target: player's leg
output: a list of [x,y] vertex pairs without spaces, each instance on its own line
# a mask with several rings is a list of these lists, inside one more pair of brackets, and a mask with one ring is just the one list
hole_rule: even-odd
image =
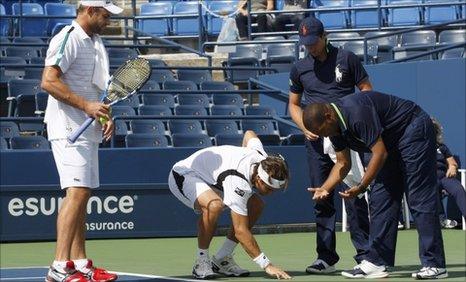
[[[248,276],[251,273],[247,270],[242,268],[234,261],[233,256],[233,252],[238,243],[238,241],[235,236],[233,227],[231,226],[228,232],[225,240],[222,246],[216,254],[216,255],[212,257],[213,269],[217,272],[223,274],[227,276],[242,277]],[[250,198],[248,202],[248,207],[249,227],[251,230],[259,218],[262,212],[265,205],[263,200],[257,195],[253,194]]]
[[[316,220],[316,241],[317,260],[306,268],[306,272],[311,274],[330,273],[336,271],[334,266],[340,258],[336,252],[335,224],[336,218],[336,211],[334,205],[334,192],[332,191],[327,199],[314,203],[314,208]],[[315,141],[306,141],[307,161],[308,161],[310,181],[310,187],[320,187],[327,178],[332,167],[333,163],[329,156],[323,152],[323,140],[321,138]]]
[[445,266],[445,259],[442,234],[437,209],[439,200],[436,171],[435,135],[432,123],[428,115],[422,112],[407,128],[404,135],[400,141],[399,147],[404,164],[403,168],[407,185],[408,201],[411,211],[419,236],[419,254],[422,265],[422,269],[418,273],[413,273],[413,277],[420,279],[444,278],[448,276]]

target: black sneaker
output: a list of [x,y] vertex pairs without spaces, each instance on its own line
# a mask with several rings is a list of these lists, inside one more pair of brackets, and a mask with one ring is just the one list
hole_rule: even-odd
[[330,266],[324,261],[320,259],[317,259],[317,260],[313,262],[314,263],[307,267],[305,271],[309,274],[327,274],[336,272],[335,265]]

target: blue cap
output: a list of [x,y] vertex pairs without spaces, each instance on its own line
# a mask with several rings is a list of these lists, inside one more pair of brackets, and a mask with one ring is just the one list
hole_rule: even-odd
[[314,17],[308,17],[303,19],[299,27],[298,34],[299,32],[299,44],[302,45],[311,45],[315,44],[318,40],[324,33],[324,28],[322,22]]

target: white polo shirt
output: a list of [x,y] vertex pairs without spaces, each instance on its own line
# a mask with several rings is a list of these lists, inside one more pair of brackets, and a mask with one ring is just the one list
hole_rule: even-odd
[[[97,34],[90,38],[77,22],[73,20],[72,25],[64,27],[50,42],[45,62],[45,66],[59,66],[63,74],[61,78],[64,83],[70,88],[72,92],[91,101],[99,101],[102,93],[92,82],[95,66],[96,57],[98,53],[96,50],[96,40],[101,40]],[[48,136],[49,140],[60,139],[66,138],[85,121],[88,117],[85,112],[59,101],[50,95],[48,101],[44,121],[47,125]],[[95,122],[81,135],[80,139],[96,142],[101,142],[102,136],[101,126],[99,122]],[[109,56],[105,52],[104,56]]]
[[261,161],[267,157],[262,144],[258,138],[251,138],[246,147],[229,146],[229,145],[209,147],[196,152],[186,159],[179,161],[174,165],[173,170],[181,175],[193,173],[208,184],[218,189],[223,196],[223,203],[236,213],[246,216],[248,214],[247,205],[249,197],[253,194],[252,185],[250,181],[252,174],[252,165]]

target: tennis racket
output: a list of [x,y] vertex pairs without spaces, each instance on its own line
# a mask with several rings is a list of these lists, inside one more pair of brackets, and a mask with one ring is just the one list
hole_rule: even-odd
[[[115,72],[110,78],[106,89],[103,94],[102,102],[111,106],[112,105],[127,98],[132,95],[144,85],[151,75],[151,67],[149,61],[143,58],[137,58],[127,61],[115,71]],[[69,143],[74,143],[85,130],[91,125],[94,120],[94,117],[89,117],[85,122],[68,137]]]

